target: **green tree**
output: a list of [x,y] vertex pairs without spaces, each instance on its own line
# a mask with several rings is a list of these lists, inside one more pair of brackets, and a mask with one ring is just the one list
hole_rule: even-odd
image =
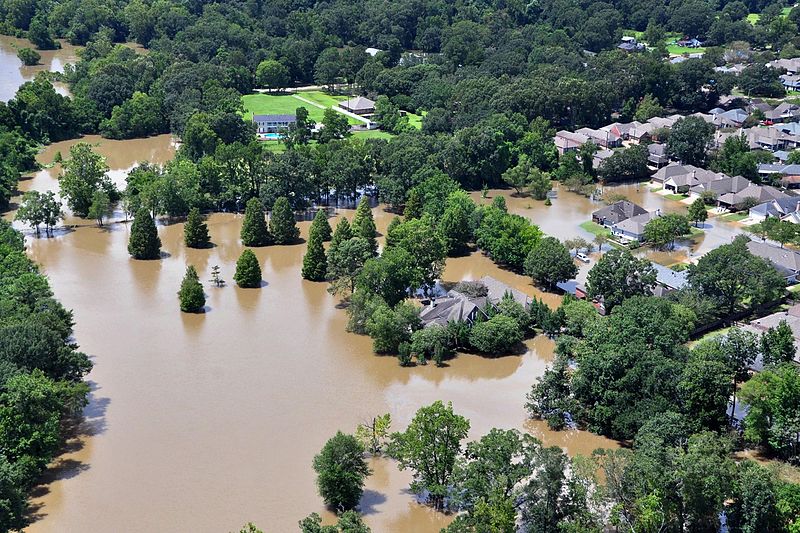
[[329,290],[332,294],[344,293],[349,294],[354,292],[356,281],[367,260],[372,257],[372,251],[368,242],[359,237],[353,237],[347,240],[330,247],[327,256],[327,277],[331,283]]
[[207,224],[203,219],[198,208],[192,208],[189,212],[184,228],[184,242],[187,247],[200,249],[210,247],[211,243]]
[[689,116],[678,120],[672,128],[667,143],[667,151],[669,155],[685,164],[704,167],[715,129],[713,125],[706,122],[700,117]]
[[[732,398],[731,417],[734,416],[736,403],[737,385],[749,378],[749,372],[758,354],[758,339],[754,333],[738,328],[732,328],[717,344],[723,360],[730,370],[732,375],[731,392]],[[713,340],[709,347],[713,354]],[[697,345],[693,353],[704,345]]]
[[375,222],[372,213],[368,197],[363,196],[359,203],[351,225],[354,237],[359,237],[363,239],[368,243],[373,255],[377,254],[378,245],[376,237],[377,233]]
[[632,296],[649,294],[656,282],[656,273],[650,262],[645,259],[636,258],[627,250],[612,249],[602,256],[589,272],[587,278],[587,292],[590,299],[602,296],[607,312]]
[[418,268],[415,259],[405,248],[394,246],[383,251],[380,257],[367,259],[356,280],[356,287],[380,296],[391,308],[402,301],[422,283],[422,274]]
[[792,363],[785,363],[775,367],[763,370],[742,385],[740,394],[741,400],[750,406],[744,420],[744,436],[748,441],[762,445],[787,459],[796,460],[800,452],[800,442],[797,438],[800,432],[800,372]]
[[364,446],[353,436],[344,434],[339,431],[336,435],[327,441],[318,455],[314,457],[313,467],[317,475],[317,485],[321,496],[328,506],[339,511],[350,510],[357,506],[363,493],[364,482],[371,472],[364,458]]
[[731,371],[723,362],[693,358],[685,367],[677,387],[678,393],[687,416],[704,428],[716,430],[724,428],[727,422],[726,413],[730,390]]
[[389,436],[389,430],[391,426],[391,415],[388,413],[373,417],[371,422],[363,423],[359,424],[354,435],[370,453],[374,455],[380,454],[385,447]]
[[480,352],[490,355],[501,355],[508,354],[523,338],[523,332],[518,322],[513,318],[500,314],[498,314],[485,321],[474,324],[469,336],[469,341],[472,346]]
[[160,258],[161,250],[161,243],[154,220],[147,209],[141,208],[136,213],[132,224],[128,246],[128,251],[131,256],[136,259],[156,259]]
[[398,134],[408,127],[408,117],[401,115],[399,107],[393,103],[386,95],[380,95],[375,102],[375,107],[374,120],[380,125],[382,129],[391,133]]
[[524,269],[525,273],[533,278],[534,282],[552,289],[557,283],[571,279],[577,274],[577,268],[568,250],[563,244],[553,237],[543,237],[531,251],[525,260]]
[[690,220],[694,222],[697,227],[700,223],[705,222],[708,216],[705,203],[702,198],[697,198],[689,207],[688,212],[688,216]]
[[277,60],[269,59],[260,62],[256,69],[256,78],[258,83],[269,90],[280,90],[288,86],[290,82],[290,73],[287,67]]
[[336,139],[342,139],[350,135],[349,128],[350,128],[347,116],[332,109],[328,108],[323,112],[322,127],[318,134],[318,139],[320,143],[326,143]]
[[355,510],[349,510],[339,515],[337,523],[333,525],[322,526],[322,518],[317,513],[313,513],[299,522],[299,525],[301,533],[371,533],[371,529],[364,524],[361,516]]
[[367,334],[373,339],[373,350],[377,353],[389,353],[394,354],[398,352],[400,344],[411,340],[412,332],[420,328],[419,309],[410,303],[401,302],[392,309],[385,305],[378,306],[367,320],[366,325]]
[[41,59],[41,55],[31,48],[24,47],[19,49],[17,53],[17,57],[21,60],[24,65],[29,66],[37,65]]
[[243,288],[256,288],[260,287],[262,279],[262,271],[258,259],[252,250],[245,249],[242,253],[237,261],[234,279],[239,286]]
[[796,348],[794,342],[794,336],[791,328],[785,320],[781,320],[777,326],[769,329],[762,334],[760,341],[764,365],[767,366],[777,365],[785,362],[792,362],[796,354]]
[[437,509],[442,509],[453,480],[453,473],[456,461],[461,451],[461,441],[466,438],[471,424],[467,419],[454,413],[450,402],[445,406],[441,401],[437,401],[429,406],[419,409],[406,430],[401,433],[393,433],[389,449],[389,455],[397,459],[401,470],[409,468],[413,471],[413,480],[410,487],[413,492],[419,494],[426,492],[429,500]]
[[202,312],[206,301],[202,285],[199,281],[198,275],[193,265],[188,265],[178,293],[181,311],[189,313],[198,313]]
[[113,212],[108,194],[101,190],[97,190],[92,196],[92,201],[88,211],[87,216],[96,220],[98,225],[99,226],[103,226],[103,220]]
[[15,220],[23,222],[34,228],[37,236],[40,234],[39,226],[44,224],[46,233],[51,234],[53,228],[63,217],[61,210],[61,202],[56,199],[55,195],[51,190],[45,193],[41,193],[37,191],[28,191],[23,194],[18,210],[15,215]]
[[688,280],[691,286],[716,302],[718,311],[721,316],[727,316],[746,302],[751,307],[755,307],[778,298],[785,288],[785,280],[767,260],[753,256],[746,247],[747,237],[738,237],[730,244],[722,245],[701,257],[697,264],[689,266]]
[[106,192],[112,200],[116,198],[116,191],[113,184],[107,176],[108,167],[103,157],[93,151],[89,144],[81,142],[74,145],[70,150],[70,158],[62,163],[63,172],[59,180],[60,195],[65,199],[70,209],[78,216],[87,217],[94,193],[99,190]]
[[433,222],[428,214],[421,218],[408,220],[397,226],[391,234],[391,246],[387,236],[387,247],[397,246],[405,249],[415,261],[417,270],[420,274],[422,287],[426,289],[432,287],[436,279],[440,277],[443,268],[446,251],[446,245],[439,231],[433,227]]
[[530,184],[531,178],[531,164],[526,156],[522,156],[519,163],[515,166],[510,168],[503,173],[501,177],[504,182],[515,190],[517,195],[522,195],[526,187]]
[[447,199],[444,212],[439,222],[438,228],[445,241],[448,256],[456,256],[466,253],[469,249],[468,243],[473,239],[474,227],[473,219],[476,207],[474,203],[464,191],[459,190],[451,193]]
[[416,188],[412,188],[408,194],[403,213],[404,218],[408,220],[422,217],[423,209],[422,201],[419,192]]
[[529,181],[532,197],[537,200],[545,200],[552,187],[550,177],[548,173],[542,171],[537,168],[533,168],[530,173],[530,177]]
[[346,218],[341,218],[337,224],[331,240],[329,251],[329,253],[341,243],[350,239],[354,236],[350,223]]
[[269,231],[275,244],[289,244],[295,241],[299,238],[300,231],[296,224],[294,213],[286,197],[278,197],[273,206],[269,224]]
[[644,237],[645,241],[658,248],[668,247],[673,249],[676,238],[687,235],[691,232],[688,217],[682,215],[670,213],[652,219],[645,225],[644,232]]
[[246,203],[244,218],[240,234],[242,242],[245,246],[259,247],[269,245],[273,243],[273,237],[270,233],[266,222],[262,205],[260,201],[256,198],[252,198]]
[[554,363],[546,368],[544,374],[538,379],[526,397],[527,401],[525,407],[531,417],[546,420],[550,428],[554,430],[562,430],[566,425],[568,416],[572,413],[577,411],[578,405],[572,396],[570,388],[570,371],[568,358],[562,355],[557,355]]
[[332,234],[332,229],[329,222],[326,210],[320,207],[317,211],[310,227],[309,233],[314,232],[318,233],[322,242],[327,242],[331,240]]
[[646,122],[652,118],[660,116],[664,113],[664,109],[659,103],[658,99],[647,93],[638,104],[634,115],[634,119],[640,122]]
[[309,235],[306,254],[304,256],[301,274],[303,278],[312,281],[325,281],[327,270],[327,259],[322,240],[322,231],[319,225],[316,229],[312,223]]
[[752,461],[747,460],[741,462],[737,468],[737,474],[733,490],[733,503],[728,514],[728,522],[732,531],[739,533],[756,533],[770,531],[782,531],[780,513],[778,506],[778,489],[776,481],[772,472]]

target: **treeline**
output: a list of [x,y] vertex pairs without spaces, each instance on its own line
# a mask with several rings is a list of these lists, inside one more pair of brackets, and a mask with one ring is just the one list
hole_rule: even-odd
[[27,522],[27,495],[60,447],[73,419],[85,405],[89,387],[82,379],[92,366],[87,356],[79,351],[72,337],[73,325],[72,313],[63,307],[54,297],[47,280],[25,253],[22,235],[16,231],[5,220],[0,220],[0,530],[21,529]]
[[[370,423],[359,426],[354,436],[339,432],[328,441],[313,461],[319,492],[328,507],[340,514],[337,525],[324,526],[315,512],[298,523],[302,533],[370,532],[357,511],[366,478],[371,474],[365,457],[384,454],[396,460],[399,467],[412,471],[411,491],[434,509],[458,513],[443,533],[567,531],[600,532],[612,529],[623,532],[650,531],[719,531],[722,518],[730,532],[795,532],[800,514],[800,485],[779,479],[774,471],[748,459],[738,462],[730,458],[734,442],[726,435],[708,431],[693,432],[690,421],[672,412],[648,422],[637,432],[630,448],[596,450],[589,456],[568,457],[559,447],[545,447],[539,440],[517,431],[493,428],[481,438],[465,443],[471,422],[454,411],[451,405],[438,401],[419,410],[404,431],[392,432],[389,415],[377,417]],[[241,533],[259,533],[254,524],[248,524]]]

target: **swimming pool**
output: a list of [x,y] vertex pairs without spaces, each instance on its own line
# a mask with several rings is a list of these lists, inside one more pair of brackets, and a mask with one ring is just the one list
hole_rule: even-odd
[[276,141],[281,140],[282,136],[278,133],[261,133],[263,134],[258,134],[258,138],[261,140]]

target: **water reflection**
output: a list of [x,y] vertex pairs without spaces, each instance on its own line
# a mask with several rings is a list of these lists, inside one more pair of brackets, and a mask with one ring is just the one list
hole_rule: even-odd
[[[61,49],[55,50],[36,50],[41,56],[40,64],[32,66],[24,66],[17,56],[19,48],[35,48],[28,40],[6,36],[0,36],[0,101],[7,101],[13,98],[20,86],[27,81],[33,80],[38,72],[63,72],[66,64],[78,62],[77,52],[78,48],[60,39]],[[54,86],[57,92],[63,95],[68,95],[69,91],[65,84],[57,82]]]

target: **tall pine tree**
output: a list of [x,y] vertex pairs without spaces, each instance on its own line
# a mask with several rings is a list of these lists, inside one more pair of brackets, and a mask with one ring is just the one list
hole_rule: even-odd
[[416,188],[412,188],[409,192],[407,200],[404,209],[403,216],[408,220],[422,217],[423,205],[419,192]]
[[241,239],[244,245],[248,246],[257,247],[266,246],[272,244],[273,240],[267,226],[261,202],[256,198],[251,198],[246,205],[244,219],[241,231]]
[[327,259],[323,245],[321,231],[319,227],[314,227],[312,223],[309,235],[307,250],[303,260],[302,277],[312,281],[324,281],[326,277],[327,267]]
[[353,220],[352,227],[354,236],[363,238],[369,245],[373,255],[377,255],[378,245],[376,238],[377,234],[375,222],[372,213],[368,197],[364,196],[359,203]]
[[280,244],[288,244],[296,241],[299,236],[299,229],[296,224],[295,218],[287,197],[279,197],[275,201],[269,223],[270,231],[275,243]]
[[342,218],[337,224],[331,240],[331,244],[328,252],[343,242],[350,240],[354,235],[348,219]]
[[310,232],[314,231],[318,231],[322,241],[325,242],[330,241],[332,236],[332,229],[328,220],[327,212],[321,208],[317,212],[311,225]]
[[131,227],[131,231],[128,246],[129,253],[133,258],[147,260],[160,258],[160,252],[161,242],[157,232],[155,223],[149,212],[146,208],[141,208],[136,213]]
[[181,311],[189,313],[197,313],[202,312],[206,301],[202,285],[199,281],[198,275],[194,267],[190,265],[187,268],[178,293],[180,302],[180,307]]
[[184,241],[186,246],[192,248],[208,248],[211,243],[208,228],[200,213],[198,208],[192,208],[189,212],[184,228]]

